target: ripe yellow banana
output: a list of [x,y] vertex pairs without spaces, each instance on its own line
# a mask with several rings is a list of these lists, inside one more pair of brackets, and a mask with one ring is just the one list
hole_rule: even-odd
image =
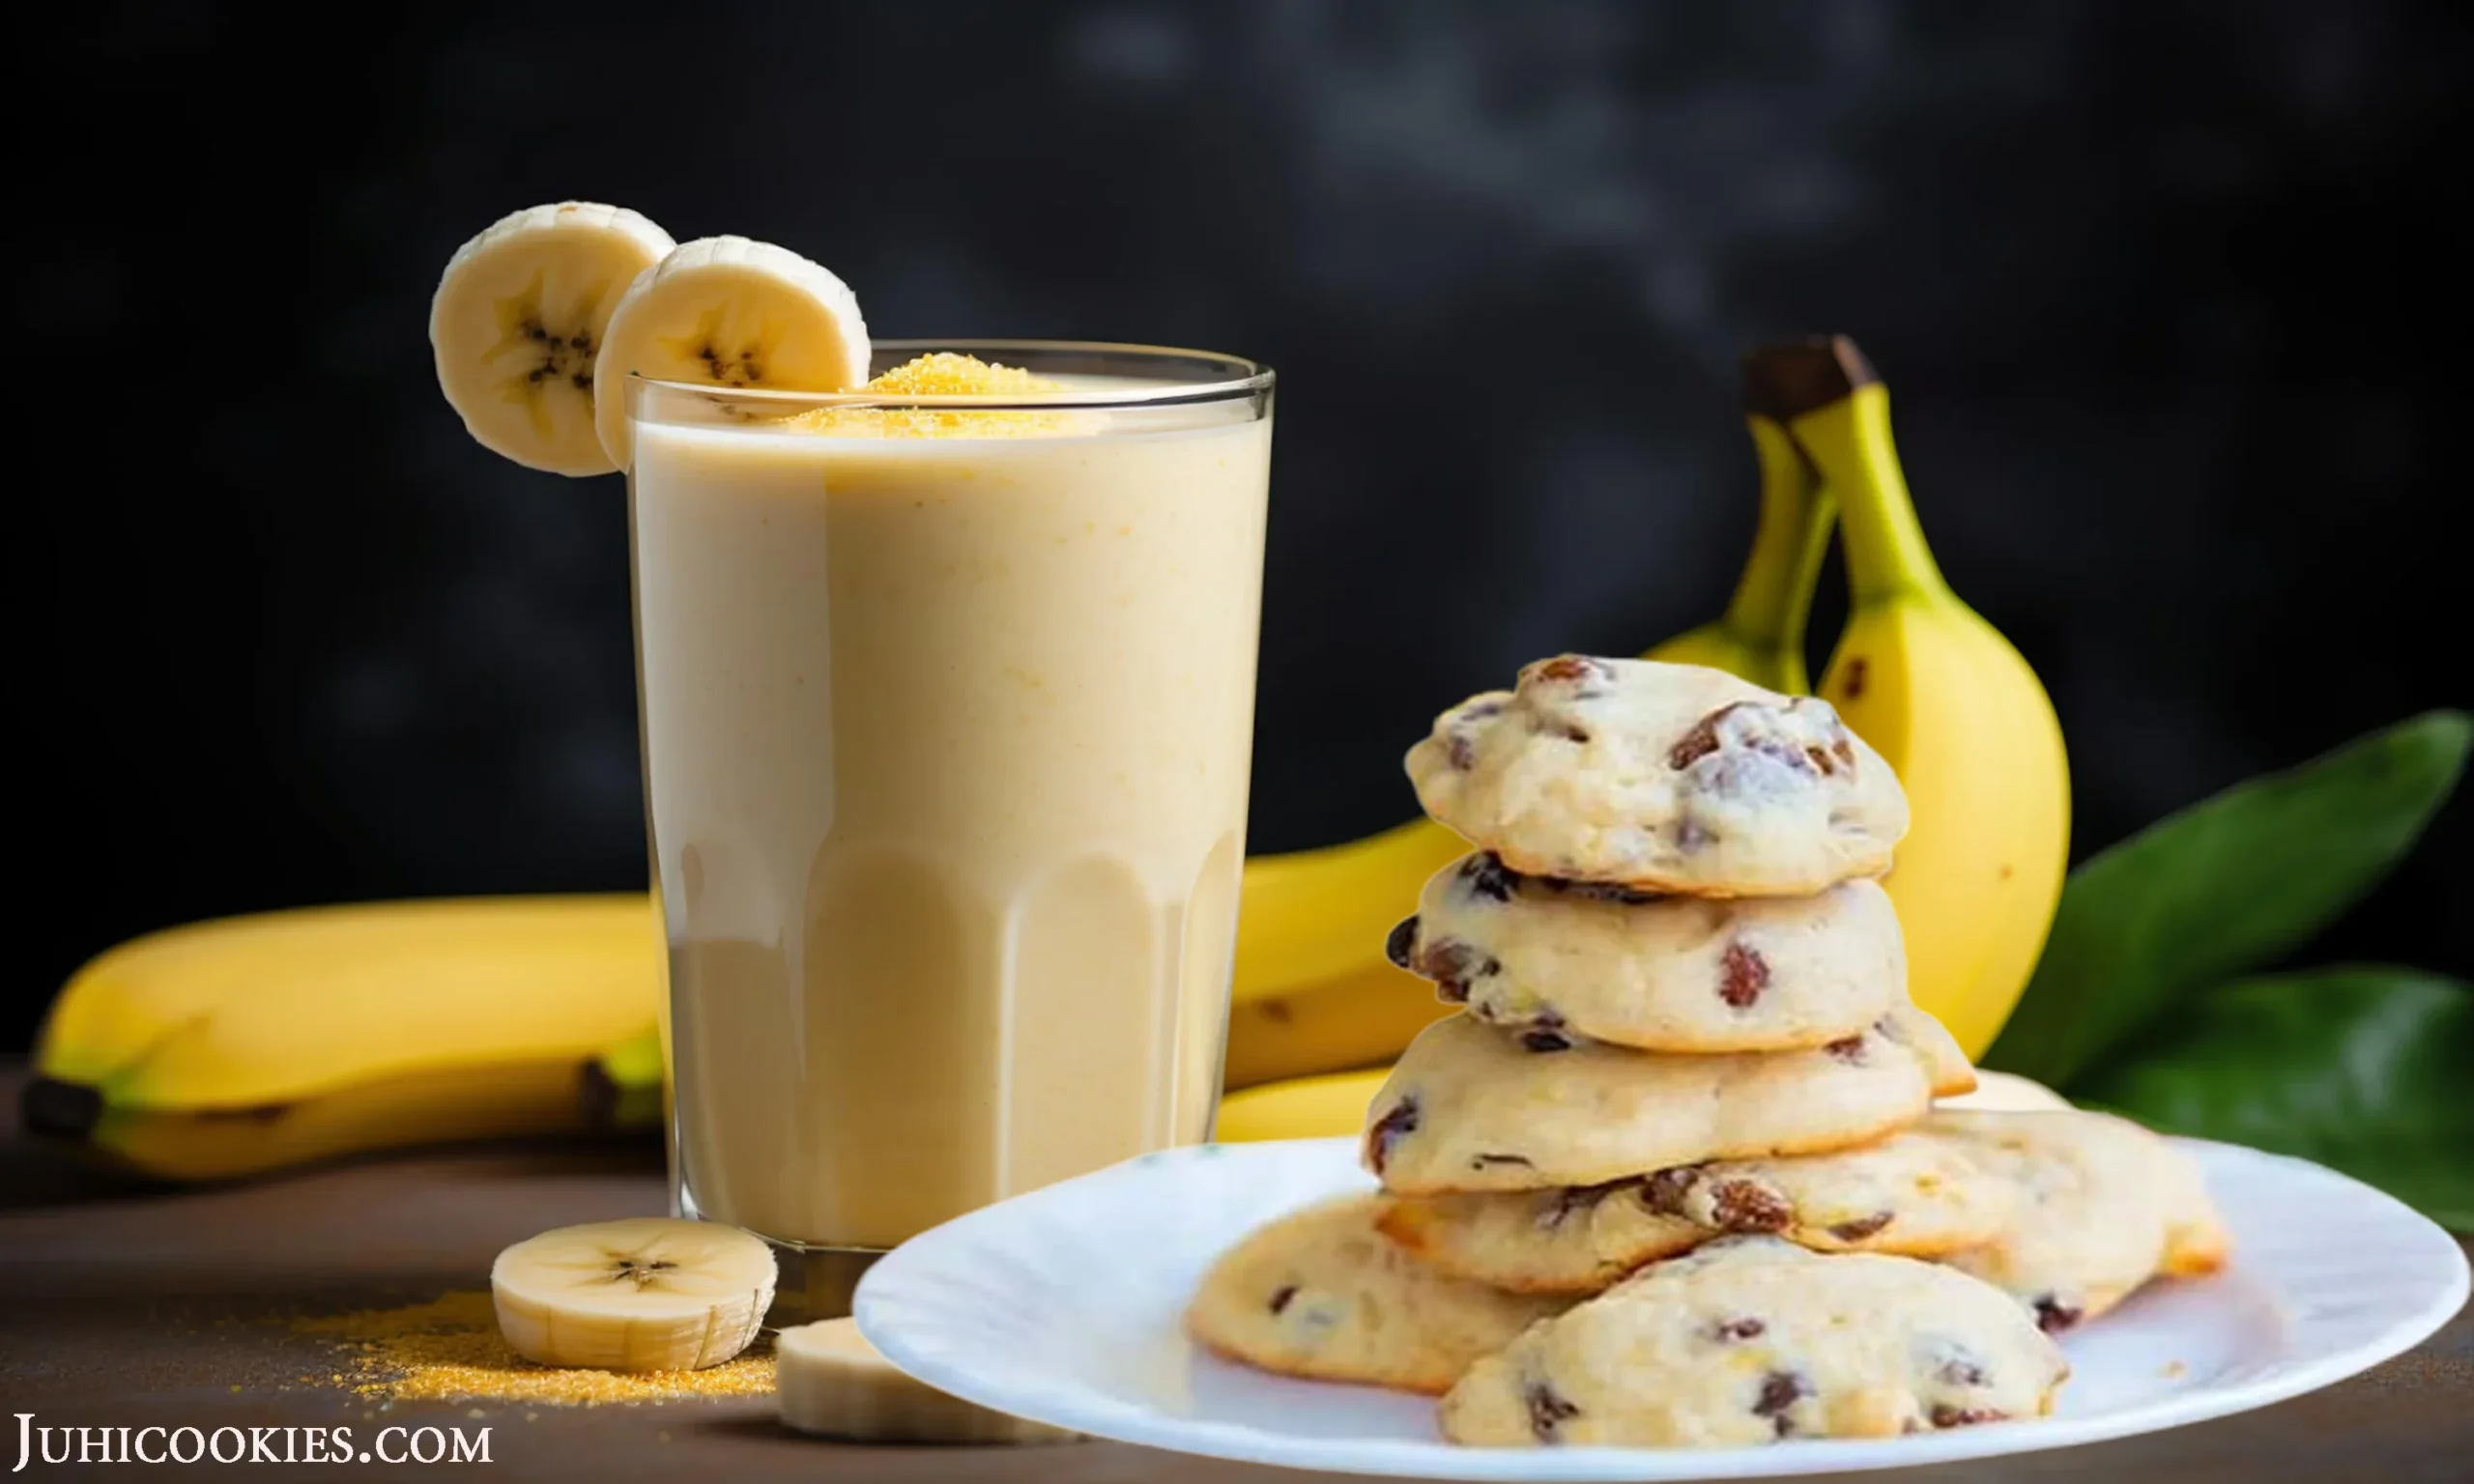
[[2062,733],[2043,686],[2014,646],[1950,590],[1928,549],[1895,453],[1885,389],[1852,342],[1840,337],[1805,347],[1801,405],[1793,409],[1788,428],[1840,503],[1853,598],[1851,619],[1827,666],[1820,692],[1896,770],[1910,797],[1913,823],[1884,883],[1902,920],[1913,998],[1947,1027],[1972,1060],[1989,1046],[2026,985],[2057,904],[2068,855],[2069,785]]
[[1214,1137],[1221,1142],[1247,1142],[1358,1134],[1363,1129],[1367,1106],[1390,1073],[1389,1066],[1292,1079],[1234,1092],[1222,1099]]
[[59,994],[42,1033],[22,1107],[26,1128],[162,1178],[231,1178],[368,1148],[582,1128],[590,1121],[575,1093],[578,1063],[652,1020],[659,1007],[661,949],[652,909],[643,893],[608,896],[423,901],[306,909],[196,924],[148,935],[108,951],[80,969]]
[[1646,652],[1642,658],[1719,669],[1784,695],[1803,695],[1810,690],[1803,653],[1806,620],[1834,520],[1834,500],[1781,422],[1768,410],[1769,393],[1763,377],[1764,351],[1746,357],[1746,424],[1755,447],[1760,473],[1760,510],[1752,547],[1728,608],[1719,619],[1666,641]]
[[[1240,1089],[1291,1077],[1366,1066],[1394,1059],[1426,1025],[1459,1008],[1439,999],[1432,984],[1397,968],[1382,956],[1381,937],[1370,961],[1332,982],[1282,992],[1241,993],[1232,999],[1223,1087]],[[1393,898],[1391,910],[1395,922],[1416,909],[1415,890],[1405,898]]]

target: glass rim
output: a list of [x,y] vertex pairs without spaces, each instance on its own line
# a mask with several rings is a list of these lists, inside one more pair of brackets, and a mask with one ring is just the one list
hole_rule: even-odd
[[800,391],[673,381],[628,372],[628,385],[705,398],[725,397],[734,402],[754,401],[804,408],[835,407],[1006,410],[1151,408],[1233,400],[1271,391],[1277,379],[1273,369],[1251,358],[1207,351],[1125,342],[1007,338],[931,339],[904,338],[872,341],[871,353],[898,353],[904,359],[939,351],[974,355],[1003,363],[1003,353],[1029,352],[1198,362],[1229,373],[1215,379],[1165,382],[1153,387],[1046,391],[990,395]]

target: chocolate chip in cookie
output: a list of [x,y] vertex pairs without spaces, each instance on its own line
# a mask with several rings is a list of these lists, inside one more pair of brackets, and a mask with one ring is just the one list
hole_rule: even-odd
[[1534,1434],[1541,1441],[1554,1441],[1556,1429],[1564,1422],[1579,1414],[1579,1408],[1562,1396],[1545,1382],[1534,1381],[1526,1386],[1524,1394]]
[[1670,748],[1666,760],[1671,770],[1684,771],[1700,759],[1719,750],[1718,726],[1725,717],[1747,702],[1737,701],[1710,712]]
[[1697,1166],[1681,1166],[1658,1171],[1645,1178],[1641,1186],[1640,1199],[1648,1209],[1664,1214],[1681,1215],[1684,1200],[1702,1173]]
[[1618,883],[1576,880],[1558,877],[1539,877],[1538,883],[1554,894],[1620,905],[1645,905],[1661,899],[1661,894]]
[[1369,1128],[1366,1137],[1366,1159],[1370,1168],[1378,1177],[1383,1174],[1389,1159],[1399,1140],[1417,1129],[1419,1115],[1418,1102],[1414,1096],[1403,1097]]
[[1413,914],[1397,923],[1387,937],[1385,949],[1387,957],[1396,966],[1404,970],[1415,971],[1413,959],[1417,945],[1420,918]]
[[1839,1241],[1851,1242],[1862,1241],[1879,1233],[1890,1225],[1894,1218],[1894,1212],[1881,1211],[1868,1215],[1835,1223],[1827,1228],[1828,1234]]
[[1544,1206],[1536,1218],[1537,1228],[1549,1231],[1558,1229],[1576,1213],[1594,1209],[1612,1193],[1633,1184],[1629,1179],[1590,1185],[1564,1187]]
[[1482,852],[1466,859],[1458,871],[1459,881],[1470,894],[1503,903],[1511,902],[1520,877],[1490,852]]
[[1469,999],[1469,986],[1474,981],[1501,973],[1501,962],[1472,945],[1454,938],[1443,938],[1431,944],[1422,945],[1406,967],[1436,984],[1442,999],[1457,1003]]
[[1520,1032],[1519,1041],[1527,1050],[1536,1053],[1548,1053],[1570,1050],[1576,1042],[1567,1033],[1567,1023],[1559,1013],[1547,1009],[1534,1015],[1527,1022],[1527,1028]]
[[1614,671],[1604,662],[1589,656],[1567,654],[1538,664],[1530,670],[1530,678],[1539,681],[1584,686],[1612,679]]
[[2084,1309],[2063,1302],[2056,1296],[2048,1294],[2035,1299],[2032,1305],[2038,1327],[2048,1334],[2057,1334],[2064,1332],[2078,1325],[2084,1316]]
[[1980,1386],[1988,1384],[1988,1375],[1979,1359],[1962,1347],[1951,1346],[1936,1367],[1934,1373],[1938,1379],[1950,1385]]
[[1776,1437],[1785,1438],[1793,1433],[1793,1422],[1790,1413],[1798,1401],[1812,1393],[1809,1382],[1798,1374],[1786,1371],[1771,1371],[1764,1377],[1760,1391],[1752,1409],[1754,1414],[1771,1418]]
[[2009,1414],[2001,1411],[1990,1409],[1964,1409],[1943,1404],[1933,1407],[1928,1416],[1932,1425],[1936,1430],[2009,1420]]
[[[1708,1223],[1727,1233],[1770,1233],[1786,1229],[1794,1219],[1794,1208],[1773,1189],[1752,1179],[1730,1178],[1719,1181],[1709,1190]],[[1689,1219],[1703,1219],[1702,1214],[1689,1211],[1686,1204],[1708,1179],[1708,1171],[1696,1165],[1662,1170],[1648,1178],[1643,1187],[1643,1202],[1654,1211]]]

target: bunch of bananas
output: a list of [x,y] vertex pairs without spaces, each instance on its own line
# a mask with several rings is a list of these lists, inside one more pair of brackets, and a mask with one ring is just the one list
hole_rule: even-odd
[[[158,1175],[189,1180],[238,1175],[383,1145],[655,1123],[661,1113],[660,938],[649,900],[633,895],[318,909],[179,928],[111,950],[71,980],[44,1028],[24,1104],[26,1126]],[[1946,1024],[1972,1058],[1989,1045],[2028,980],[2057,902],[2066,861],[2069,788],[2061,733],[2045,693],[2016,649],[1951,592],[1927,548],[1894,451],[1884,389],[1852,343],[1841,338],[1767,348],[1746,357],[1746,418],[1760,469],[1760,513],[1749,559],[1723,616],[1648,650],[1648,658],[1712,666],[1791,695],[1809,689],[1802,657],[1806,616],[1834,520],[1842,524],[1854,605],[1819,692],[1899,771],[1913,821],[1886,884],[1904,927],[1913,998]],[[1448,1007],[1384,956],[1383,942],[1428,878],[1467,845],[1422,817],[1366,840],[1247,861],[1220,1136],[1238,1140],[1354,1132],[1387,1060]]]

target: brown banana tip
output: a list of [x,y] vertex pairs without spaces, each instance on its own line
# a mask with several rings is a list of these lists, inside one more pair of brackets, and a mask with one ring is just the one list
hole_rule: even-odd
[[1760,346],[1742,357],[1744,412],[1784,422],[1819,410],[1851,395],[1858,387],[1879,383],[1880,378],[1852,339],[1844,335],[1811,336],[1802,341]]
[[584,1062],[579,1077],[578,1094],[580,1111],[589,1126],[597,1129],[615,1125],[623,1091],[596,1058]]
[[46,1077],[37,1077],[23,1088],[20,1099],[21,1123],[26,1132],[41,1137],[72,1141],[84,1139],[101,1122],[105,1105],[101,1092],[92,1087]]

